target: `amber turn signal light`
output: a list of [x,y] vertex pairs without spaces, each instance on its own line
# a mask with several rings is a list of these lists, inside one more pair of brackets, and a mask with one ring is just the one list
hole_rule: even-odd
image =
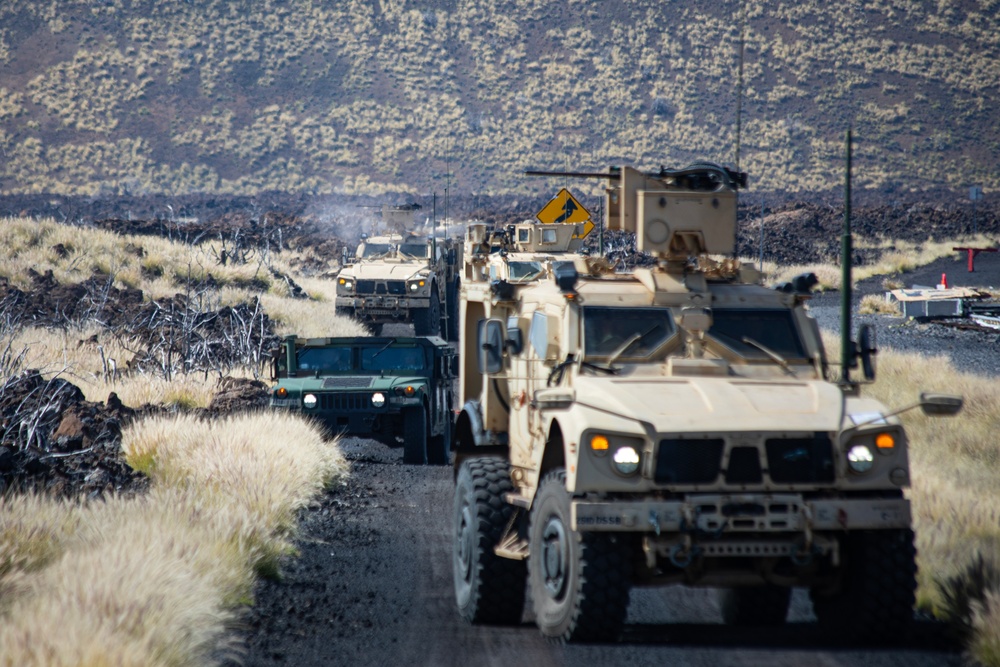
[[603,435],[594,435],[591,439],[590,444],[592,451],[599,451],[603,452],[609,450],[609,442],[607,437]]

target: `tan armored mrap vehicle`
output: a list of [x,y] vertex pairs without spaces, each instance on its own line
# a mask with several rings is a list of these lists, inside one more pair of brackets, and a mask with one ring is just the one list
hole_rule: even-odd
[[417,336],[440,335],[449,340],[457,340],[458,291],[460,283],[458,274],[461,263],[461,245],[452,240],[414,232],[402,221],[413,218],[412,207],[387,207],[382,214],[389,227],[384,234],[363,237],[354,257],[338,274],[336,309],[369,325],[377,336],[385,323],[412,323]]
[[[850,640],[891,636],[912,621],[916,572],[910,506],[903,492],[910,483],[906,434],[894,411],[860,394],[857,381],[833,382],[817,325],[806,309],[809,293],[767,289],[751,266],[709,257],[734,250],[737,189],[746,178],[712,163],[649,175],[626,167],[609,174],[609,226],[636,232],[638,249],[656,253],[658,266],[617,274],[604,258],[577,255],[581,226],[524,223],[495,231],[478,224],[468,227],[460,307],[461,411],[455,426],[454,581],[459,613],[470,622],[520,623],[528,583],[536,621],[544,635],[566,641],[615,639],[625,621],[631,586],[679,584],[720,588],[724,621],[742,625],[773,625],[785,622],[792,587],[809,587],[818,620]],[[953,414],[962,406],[960,397],[923,395],[919,403],[928,413]],[[872,350],[867,332],[856,355],[870,371]]]

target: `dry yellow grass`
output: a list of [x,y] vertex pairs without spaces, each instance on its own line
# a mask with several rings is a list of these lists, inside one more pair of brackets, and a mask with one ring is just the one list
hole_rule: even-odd
[[188,417],[158,418],[132,425],[123,436],[129,460],[153,476],[153,488],[147,496],[82,505],[28,496],[0,500],[0,588],[5,594],[4,622],[0,626],[0,665],[187,665],[204,661],[224,643],[237,606],[248,601],[255,572],[272,570],[279,555],[288,551],[297,513],[324,487],[345,473],[346,467],[335,443],[325,441],[317,428],[292,415],[266,413],[232,418],[212,424]]
[[226,304],[245,300],[262,290],[280,296],[288,296],[287,283],[273,278],[268,269],[269,265],[285,273],[290,273],[288,260],[280,254],[271,254],[264,258],[256,255],[247,264],[219,263],[222,246],[218,240],[191,245],[158,237],[131,235],[61,224],[51,219],[0,218],[0,248],[4,248],[5,259],[0,274],[20,288],[30,288],[29,269],[39,272],[51,271],[59,283],[79,282],[98,272],[111,276],[118,288],[126,286],[143,288],[147,298],[157,299],[184,292],[209,279],[229,292],[221,292]]
[[[877,262],[853,267],[852,280],[859,281],[876,276],[893,276],[923,266],[943,257],[957,256],[952,248],[957,246],[976,247],[993,247],[996,239],[981,234],[956,237],[955,239],[917,243],[902,241],[874,241],[856,240],[855,246],[885,250]],[[841,289],[842,273],[838,260],[837,265],[832,262],[781,266],[773,262],[764,262],[763,267],[768,285],[783,282],[803,273],[814,272],[819,279],[818,291]],[[757,266],[757,262],[748,258],[742,259]]]
[[858,309],[858,312],[862,314],[881,314],[897,316],[902,315],[896,302],[890,302],[882,295],[872,294],[862,296]]
[[[46,377],[59,374],[80,388],[88,401],[104,402],[113,391],[126,406],[137,407],[147,404],[157,404],[188,409],[208,406],[217,389],[218,375],[198,373],[176,376],[171,382],[159,377],[128,372],[127,363],[132,355],[112,336],[95,326],[87,326],[81,329],[57,330],[34,328],[24,328],[10,336],[10,345],[13,350],[26,350],[22,368],[38,368]],[[237,368],[227,374],[234,377],[253,377],[253,369]]]
[[205,422],[190,415],[151,418],[140,429],[123,433],[123,449],[129,464],[151,476],[155,483],[173,487],[190,485],[232,498],[251,516],[271,531],[280,533],[291,529],[294,524],[294,514],[329,481],[343,472],[343,459],[335,445],[324,441],[318,427],[303,420],[271,411]]
[[[214,309],[252,301],[259,294],[265,312],[274,320],[277,335],[297,334],[311,337],[368,335],[365,328],[352,319],[335,313],[335,282],[320,278],[294,278],[310,293],[310,299],[291,299],[285,280],[270,280],[270,274],[260,264],[219,266],[215,261],[219,251],[216,241],[193,247],[161,238],[119,235],[106,231],[62,225],[51,220],[0,218],[0,246],[6,253],[0,272],[17,285],[29,289],[28,268],[41,272],[50,270],[59,282],[78,282],[90,276],[94,269],[110,272],[118,288],[126,285],[142,289],[146,299],[168,297],[189,289],[185,282],[210,276],[222,287],[198,294],[204,307]],[[90,401],[104,401],[113,390],[127,406],[158,403],[185,408],[208,406],[214,391],[216,378],[199,375],[181,376],[172,383],[127,371],[132,352],[106,330],[86,322],[78,327],[60,331],[28,327],[8,334],[0,343],[14,351],[26,351],[21,368],[37,368],[47,375],[60,374],[79,386]],[[268,259],[276,269],[294,276],[290,268],[293,258],[272,254]],[[261,377],[266,368],[232,370],[229,375]],[[269,289],[262,294],[247,287],[254,279],[268,279]],[[65,257],[52,248],[60,244],[65,250]],[[135,251],[141,246],[143,257]]]

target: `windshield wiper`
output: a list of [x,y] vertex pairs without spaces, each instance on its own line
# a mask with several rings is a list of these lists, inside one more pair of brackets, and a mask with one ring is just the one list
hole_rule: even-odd
[[396,341],[391,339],[389,342],[376,352],[372,355],[371,360],[373,360],[382,353],[391,347]]
[[610,354],[606,363],[609,368],[613,367],[615,361],[637,342],[643,338],[645,334],[636,333],[634,333]]
[[779,364],[789,375],[795,376],[795,374],[786,360],[777,353],[759,342],[744,335],[741,340],[743,343],[751,346],[759,350],[768,356],[772,360]]
[[616,375],[622,370],[615,367],[606,367],[590,362],[581,360],[580,366],[611,375]]

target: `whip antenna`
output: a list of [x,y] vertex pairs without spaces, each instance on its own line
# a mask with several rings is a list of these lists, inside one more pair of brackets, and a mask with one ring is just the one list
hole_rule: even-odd
[[746,14],[743,0],[740,0],[740,27],[738,57],[738,79],[737,96],[736,129],[735,163],[737,172],[741,171],[740,157],[741,133],[742,99],[744,83],[744,52],[746,21]]

